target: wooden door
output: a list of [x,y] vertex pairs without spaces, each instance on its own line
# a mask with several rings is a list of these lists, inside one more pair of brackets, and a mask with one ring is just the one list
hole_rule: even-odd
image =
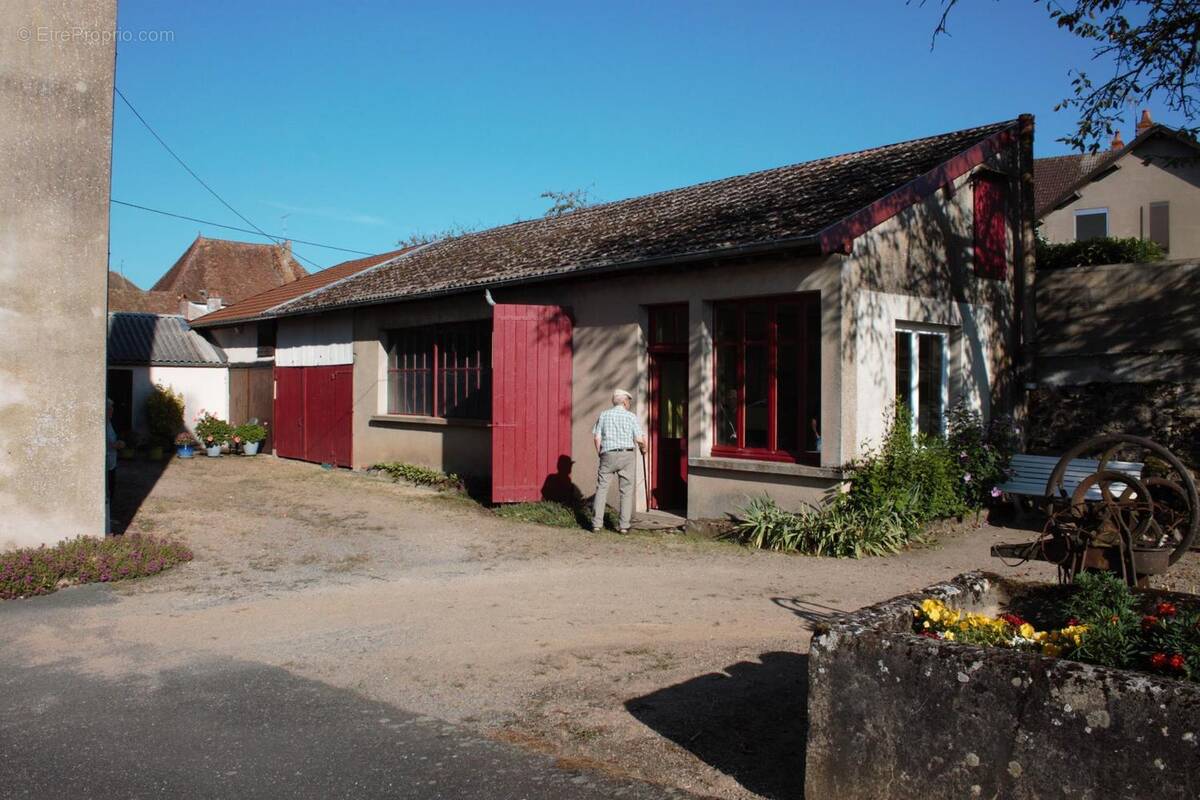
[[304,422],[305,394],[304,367],[275,367],[274,372],[275,393],[274,404],[274,444],[276,455],[288,458],[305,459],[305,437]]
[[133,427],[133,396],[132,381],[133,371],[129,369],[108,369],[107,374],[107,383],[108,399],[112,400],[114,407],[112,424],[119,437],[128,437]]
[[353,394],[352,389],[352,366],[336,366],[304,367],[304,438],[305,460],[345,467],[351,466],[352,423]]
[[496,305],[494,309],[492,345],[492,502],[522,502],[542,499],[543,487],[552,485],[571,460],[572,365],[572,323],[565,309],[554,306],[522,305]]
[[688,308],[686,304],[650,307],[648,345],[650,373],[649,462],[651,493],[651,507],[664,510],[687,511],[688,405]]

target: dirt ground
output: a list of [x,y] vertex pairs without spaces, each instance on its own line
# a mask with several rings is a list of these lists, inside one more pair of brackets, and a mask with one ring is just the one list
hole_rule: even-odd
[[799,796],[803,781],[806,657],[811,627],[822,619],[977,568],[1036,579],[1053,576],[1043,564],[1009,569],[987,556],[990,544],[1024,535],[989,526],[948,536],[935,545],[888,559],[841,561],[765,553],[677,534],[595,534],[508,522],[464,500],[356,474],[265,457],[229,458],[123,465],[117,513],[129,519],[129,530],[176,535],[195,549],[196,561],[153,579],[112,585],[111,601],[47,612],[42,623],[0,633],[3,646],[31,663],[153,683],[163,670],[215,660],[237,660],[267,665],[559,757],[563,764],[648,780],[704,796],[727,798]]

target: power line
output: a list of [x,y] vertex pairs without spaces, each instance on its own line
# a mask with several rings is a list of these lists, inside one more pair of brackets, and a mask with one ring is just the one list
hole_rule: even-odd
[[[223,198],[193,170],[180,157],[153,128],[125,96],[118,87],[114,87],[115,92],[135,116],[168,153],[199,183],[217,200],[260,235],[279,244],[281,240],[266,233],[245,216],[238,211]],[[318,269],[322,267],[299,253],[294,254]]]
[[[110,198],[111,203],[171,217],[220,228],[251,234],[257,233],[275,239],[275,235],[267,234],[254,230],[227,225],[176,213],[153,208]],[[377,255],[373,253],[334,246],[298,239],[290,239],[293,243],[306,245],[349,253],[367,256]],[[278,239],[287,239],[287,236],[280,235]]]

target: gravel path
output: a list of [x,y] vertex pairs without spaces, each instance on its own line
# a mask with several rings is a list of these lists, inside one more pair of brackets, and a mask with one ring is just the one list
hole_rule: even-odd
[[525,525],[501,519],[463,500],[342,471],[262,457],[170,461],[162,474],[146,463],[123,466],[122,487],[149,489],[128,529],[175,534],[195,549],[196,561],[152,580],[69,590],[57,596],[0,605],[0,670],[36,668],[114,682],[160,682],[212,662],[248,665],[397,709],[397,714],[433,718],[555,758],[560,766],[621,778],[636,778],[702,795],[726,798],[796,796],[802,777],[807,642],[814,622],[972,569],[988,568],[1011,577],[1051,577],[1050,569],[1035,564],[1009,570],[986,555],[992,542],[1024,536],[990,526],[946,536],[938,545],[887,559],[840,561],[755,552],[737,546],[667,534],[619,536]]

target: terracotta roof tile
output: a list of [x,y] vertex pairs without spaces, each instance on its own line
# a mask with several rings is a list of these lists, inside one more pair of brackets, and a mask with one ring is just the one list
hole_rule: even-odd
[[397,250],[342,263],[257,294],[193,320],[192,324],[198,327],[239,323],[253,320],[261,316],[267,310],[286,302],[399,256],[411,248],[403,248]]
[[1122,153],[1111,151],[1107,151],[1091,154],[1076,154],[1035,159],[1034,163],[1035,199],[1035,215],[1039,218],[1053,210],[1052,206],[1066,193],[1099,167],[1112,161]]
[[245,298],[303,277],[308,274],[291,255],[290,246],[239,242],[198,236],[172,267],[152,286],[151,291],[164,291],[186,296],[193,301],[203,302],[206,296],[219,297],[230,304]]
[[415,296],[604,267],[630,266],[653,259],[697,255],[810,237],[899,188],[996,133],[1016,125],[1016,120],[1004,122],[754,173],[586,208],[555,218],[531,220],[445,240],[416,249],[379,268],[348,279],[275,309],[273,316]]

